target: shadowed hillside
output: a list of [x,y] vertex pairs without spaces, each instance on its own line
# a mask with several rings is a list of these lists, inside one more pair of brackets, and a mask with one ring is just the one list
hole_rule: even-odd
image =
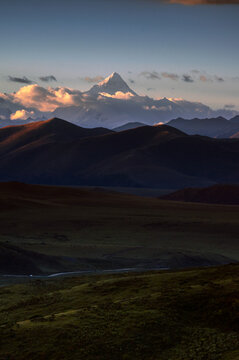
[[112,132],[102,129],[82,129],[61,120],[56,119],[48,121],[17,127],[0,129],[0,175],[0,181],[22,181],[30,183],[35,183],[77,185],[94,185],[163,188],[203,187],[219,183],[239,183],[239,140],[219,140],[198,136],[189,136],[174,128],[167,126],[144,126],[129,130],[118,132]]
[[63,256],[50,256],[42,254],[32,251],[23,249],[15,245],[12,245],[8,243],[0,243],[0,276],[5,274],[10,275],[39,275],[60,272],[64,271],[77,270],[79,267],[84,268],[84,264],[80,263],[76,261],[72,263],[71,259]]
[[71,141],[78,140],[82,138],[106,134],[113,132],[107,129],[101,128],[90,129],[82,128],[66,121],[57,118],[53,118],[45,121],[34,122],[23,125],[10,126],[0,129],[0,154],[5,154],[6,152],[19,150],[25,146],[29,147],[32,146],[39,147],[44,144],[55,143],[65,143]]
[[224,204],[239,205],[239,185],[215,185],[207,188],[190,188],[177,191],[160,197],[161,199],[177,201],[193,202],[219,204]]

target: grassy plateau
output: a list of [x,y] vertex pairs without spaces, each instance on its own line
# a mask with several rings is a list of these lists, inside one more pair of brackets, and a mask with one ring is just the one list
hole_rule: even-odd
[[[239,360],[239,267],[237,263],[239,259],[239,206],[234,206],[176,202],[119,193],[112,190],[42,186],[17,183],[1,183],[0,191],[0,360],[84,360]],[[67,277],[39,278],[16,276],[34,274],[44,275],[61,271],[71,271],[86,270],[96,274]],[[132,268],[129,273],[101,274],[102,270]],[[172,270],[160,271],[151,270],[158,268],[169,268]]]
[[203,269],[122,274],[112,275],[85,276],[44,281],[40,280],[31,280],[26,284],[9,286],[0,288],[0,360],[48,359],[55,360],[77,359],[120,360],[124,359],[171,360],[235,360],[239,358],[239,265],[227,265]]

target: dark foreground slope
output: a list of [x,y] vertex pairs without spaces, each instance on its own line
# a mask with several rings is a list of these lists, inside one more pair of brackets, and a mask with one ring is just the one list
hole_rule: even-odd
[[[15,180],[33,183],[83,185],[96,185],[163,188],[179,188],[195,186],[207,186],[217,183],[239,183],[239,140],[219,140],[198,136],[189,136],[174,128],[167,126],[145,126],[125,131],[105,134],[105,129],[99,131],[104,134],[95,136],[96,129],[83,129],[56,119],[46,122],[41,122],[34,134],[24,131],[22,135],[18,133],[13,136],[8,133],[13,129],[6,128],[0,129],[0,180],[4,181]],[[82,135],[86,131],[87,135]],[[49,130],[53,127],[54,131]],[[25,125],[30,127],[34,125]]]
[[46,256],[46,255],[31,251],[22,249],[21,247],[7,243],[0,243],[0,275],[19,275],[42,274],[55,272],[69,269],[69,262],[63,257]]
[[17,183],[1,183],[0,188],[0,274],[33,274],[52,273],[61,271],[84,270],[92,271],[106,269],[133,268],[143,269],[162,268],[182,268],[230,263],[239,260],[239,245],[238,241],[239,225],[239,207],[180,203],[140,197],[97,189],[93,190],[76,188],[29,185]]
[[239,310],[238,297],[239,267],[235,265],[201,270],[197,269],[189,271],[115,275],[83,277],[62,280],[40,281],[32,281],[25,285],[0,288],[1,299],[0,306],[0,360],[18,360],[32,359],[37,360],[49,359],[64,360],[82,359],[91,360],[120,360],[125,359],[156,360],[237,360],[239,355]]
[[206,188],[188,188],[184,189],[168,194],[162,196],[159,198],[166,200],[189,202],[207,203],[218,204],[239,205],[239,185],[216,185]]

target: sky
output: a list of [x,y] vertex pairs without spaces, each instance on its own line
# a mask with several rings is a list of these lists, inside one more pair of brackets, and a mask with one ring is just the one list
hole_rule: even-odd
[[192,101],[199,101],[214,108],[227,108],[239,110],[239,1],[235,0],[227,1],[235,4],[225,5],[223,0],[109,0],[1,0],[0,9],[0,47],[1,51],[0,62],[0,92],[13,92],[30,83],[37,83],[42,86],[69,87],[74,89],[87,90],[98,81],[116,70],[138,94],[157,98],[163,97],[182,98]]

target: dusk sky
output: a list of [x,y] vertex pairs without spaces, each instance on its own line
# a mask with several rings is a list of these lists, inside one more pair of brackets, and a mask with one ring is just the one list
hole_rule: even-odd
[[221,1],[211,1],[218,4],[189,6],[180,4],[175,4],[154,0],[123,0],[119,1],[111,0],[56,0],[32,0],[12,1],[2,0],[0,12],[1,49],[0,66],[0,91],[10,93],[29,83],[37,83],[42,86],[67,87],[83,90],[90,88],[97,81],[116,70],[137,93],[154,97],[169,97],[182,98],[192,101],[199,101],[216,108],[225,106],[239,110],[239,98],[238,94],[239,84],[239,8],[238,1],[231,1],[233,5],[220,5]]

